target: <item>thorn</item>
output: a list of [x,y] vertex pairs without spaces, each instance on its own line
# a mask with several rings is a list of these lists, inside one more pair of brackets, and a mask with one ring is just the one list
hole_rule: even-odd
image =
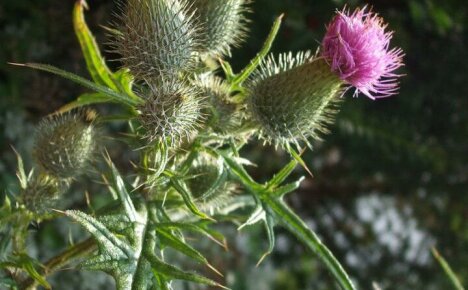
[[26,64],[21,63],[7,62],[7,63],[7,64],[17,66],[25,67],[28,65]]
[[68,216],[68,213],[65,211],[60,210],[56,209],[49,209],[51,210],[64,215]]
[[215,267],[208,263],[206,263],[206,266],[212,270],[214,272],[221,277],[224,277],[224,275],[215,268]]
[[277,19],[280,20],[282,20],[284,18],[285,14],[286,13],[283,13],[279,15]]

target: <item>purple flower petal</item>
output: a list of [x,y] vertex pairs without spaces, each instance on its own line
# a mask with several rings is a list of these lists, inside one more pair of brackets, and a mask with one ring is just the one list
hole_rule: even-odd
[[338,11],[336,15],[327,27],[327,31],[322,43],[322,49],[321,54],[328,62],[334,72],[338,74],[341,79],[354,87],[360,92],[372,99],[391,96],[397,93],[399,75],[392,72],[403,65],[402,59],[404,55],[403,51],[399,48],[389,49],[391,39],[393,32],[385,32],[387,25],[378,15],[370,11],[366,11],[366,6],[362,9],[357,9],[351,14],[345,9]]

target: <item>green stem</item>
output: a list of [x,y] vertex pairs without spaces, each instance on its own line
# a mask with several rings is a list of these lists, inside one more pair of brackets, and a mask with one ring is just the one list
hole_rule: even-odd
[[344,290],[354,290],[356,289],[353,284],[348,275],[329,249],[323,244],[314,232],[310,229],[308,227],[302,219],[298,216],[282,201],[275,198],[267,193],[262,196],[262,200],[280,217],[280,221],[283,222],[284,226],[309,248],[320,257],[320,258],[327,266]]
[[[93,238],[89,238],[89,239],[72,246],[60,254],[52,258],[44,264],[42,276],[48,276],[52,274],[75,259],[85,256],[92,252],[96,249],[96,244]],[[36,281],[30,278],[29,278],[23,282],[21,289],[28,290],[36,289],[37,285],[38,286]]]

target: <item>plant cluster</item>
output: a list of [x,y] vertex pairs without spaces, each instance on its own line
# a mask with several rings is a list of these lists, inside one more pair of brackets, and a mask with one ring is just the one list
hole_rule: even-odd
[[[402,65],[402,50],[388,48],[391,37],[382,19],[367,8],[339,11],[327,27],[327,32],[317,52],[286,53],[276,56],[268,55],[284,16],[278,16],[258,55],[240,73],[235,73],[226,59],[233,49],[244,41],[248,30],[249,0],[129,0],[121,4],[117,19],[109,29],[112,50],[119,55],[122,68],[114,73],[106,64],[84,19],[85,1],[78,0],[73,11],[74,26],[92,81],[49,65],[30,63],[21,65],[59,75],[91,90],[44,119],[38,127],[33,157],[37,166],[27,174],[22,159],[18,153],[18,178],[21,190],[8,193],[1,209],[2,230],[8,233],[0,245],[9,253],[0,264],[6,274],[4,281],[13,288],[32,289],[40,285],[50,289],[47,276],[64,267],[74,266],[90,270],[103,271],[113,276],[118,289],[172,289],[175,279],[225,288],[221,283],[191,271],[182,270],[165,259],[164,250],[170,247],[221,275],[187,239],[187,233],[198,233],[225,247],[224,237],[213,229],[213,224],[220,220],[234,222],[241,229],[259,223],[264,225],[269,243],[265,253],[259,256],[259,263],[275,248],[274,228],[278,225],[285,227],[321,259],[342,289],[356,289],[347,273],[320,239],[284,201],[284,196],[298,188],[303,178],[292,182],[287,179],[298,164],[306,168],[300,152],[324,133],[338,111],[344,92],[351,87],[372,99],[394,95],[398,88],[396,69]],[[112,122],[125,122],[127,131],[122,139],[139,157],[132,172],[123,177],[108,154],[103,154],[108,170],[101,176],[113,200],[92,214],[72,209],[60,209],[60,200],[67,199],[67,190],[80,174],[87,173],[101,150],[100,127]],[[29,224],[65,216],[79,223],[91,234],[91,238],[72,245],[56,257],[42,264],[26,254]],[[258,183],[245,168],[253,164],[238,153],[242,147],[256,138],[287,151],[292,160],[267,182]],[[101,116],[87,106],[112,103],[120,113]]]

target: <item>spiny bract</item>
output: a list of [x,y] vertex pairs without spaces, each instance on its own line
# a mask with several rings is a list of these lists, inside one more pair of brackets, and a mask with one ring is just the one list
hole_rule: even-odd
[[146,95],[145,102],[139,107],[140,113],[139,118],[141,125],[145,131],[143,137],[151,143],[155,141],[170,141],[170,144],[178,144],[182,139],[191,137],[189,136],[198,129],[203,116],[201,113],[203,99],[199,96],[199,92],[194,87],[182,82],[164,80],[158,83],[150,85],[148,93]]
[[35,137],[34,156],[37,163],[44,171],[53,176],[63,178],[69,178],[74,177],[83,172],[96,149],[96,129],[94,125],[94,121],[96,117],[96,113],[91,110],[82,110],[78,111],[55,115],[45,118],[39,125]]
[[200,25],[202,29],[204,38],[203,48],[208,55],[215,56],[229,55],[232,46],[238,46],[245,38],[248,30],[246,25],[248,22],[245,15],[249,11],[248,6],[251,0],[194,0],[192,8],[197,16],[195,19]]
[[249,86],[250,96],[248,100],[248,105],[251,116],[257,123],[261,130],[260,135],[266,142],[281,145],[292,143],[299,145],[299,141],[304,141],[310,146],[308,142],[309,137],[319,139],[319,134],[328,132],[326,125],[331,122],[336,111],[334,104],[338,101],[342,91],[343,82],[332,72],[324,59],[315,57],[309,52],[302,52],[294,56],[290,53],[280,55],[277,61],[271,56],[264,62],[255,74]]
[[241,127],[244,119],[245,119],[244,105],[235,103],[230,100],[230,86],[220,78],[210,74],[208,75],[200,75],[194,83],[198,87],[199,87],[202,93],[205,98],[205,102],[208,104],[205,108],[207,117],[206,124],[212,128],[215,133],[222,134],[228,134]]
[[33,174],[28,182],[27,187],[23,191],[21,197],[22,202],[25,204],[26,208],[37,215],[42,215],[46,214],[59,203],[59,199],[62,194],[67,189],[69,184],[50,176],[43,174]]
[[113,44],[114,48],[122,57],[122,61],[135,77],[146,80],[156,78],[162,75],[166,77],[177,75],[180,71],[187,71],[194,65],[193,61],[199,44],[199,39],[193,19],[193,13],[188,12],[188,3],[183,0],[128,0],[120,20],[122,23],[115,34]]

